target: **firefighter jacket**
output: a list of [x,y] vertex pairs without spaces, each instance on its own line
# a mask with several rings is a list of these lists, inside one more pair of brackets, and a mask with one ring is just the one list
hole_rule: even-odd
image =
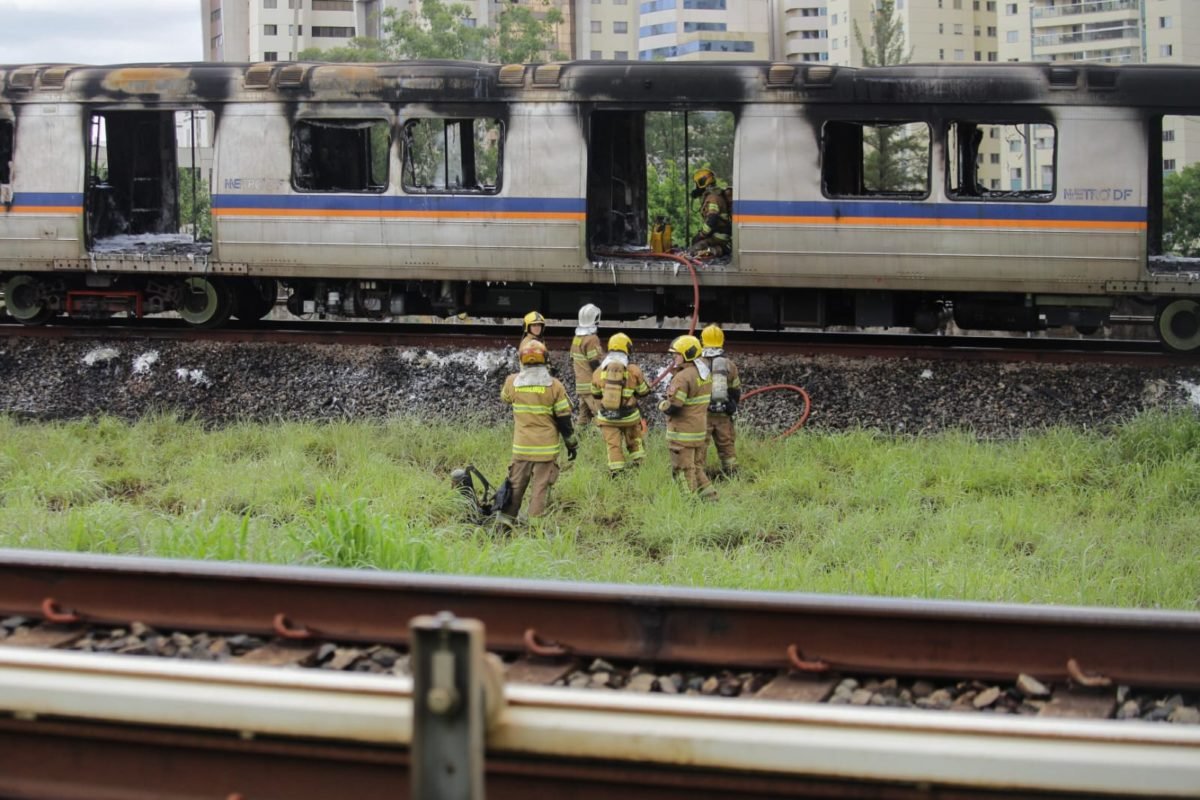
[[642,418],[637,402],[637,398],[644,397],[651,393],[641,368],[634,364],[626,364],[627,360],[622,353],[610,353],[591,378],[592,396],[602,402],[606,385],[611,385],[613,389],[620,387],[620,408],[615,411],[604,408],[601,404],[597,413],[598,425],[623,427],[640,424]]
[[501,391],[501,400],[513,407],[514,425],[512,452],[514,461],[554,461],[560,449],[560,431],[567,437],[571,436],[571,406],[564,387],[558,379],[551,377],[545,366],[537,366],[508,376]]
[[705,193],[700,206],[700,215],[702,222],[699,234],[704,237],[709,237],[725,243],[731,241],[732,226],[731,221],[730,204],[724,190],[713,190]]
[[600,361],[602,352],[600,340],[594,331],[585,335],[576,335],[573,340],[570,351],[576,382],[576,392],[580,397],[591,396],[593,371]]
[[544,340],[542,336],[537,336],[530,333],[525,333],[521,340],[520,344],[518,347],[518,354],[523,349],[528,342],[535,340],[544,344]]
[[705,364],[690,362],[681,367],[672,379],[667,392],[669,406],[666,438],[670,446],[701,447],[705,444],[707,432],[707,415],[711,389],[711,377]]

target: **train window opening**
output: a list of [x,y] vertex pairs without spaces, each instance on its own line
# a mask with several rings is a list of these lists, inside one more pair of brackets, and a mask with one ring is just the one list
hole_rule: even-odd
[[714,172],[721,187],[733,186],[733,150],[735,119],[732,112],[701,109],[682,111],[599,111],[592,113],[587,177],[587,240],[591,251],[645,250],[656,227],[661,234],[669,225],[672,237],[658,246],[686,247],[701,224],[698,199],[691,196],[693,172],[705,166]]
[[1056,191],[1057,149],[1057,133],[1054,125],[1043,123],[1011,123],[968,121],[954,121],[947,126],[947,194],[953,200],[1051,201]]
[[88,127],[85,192],[86,236],[90,250],[108,252],[168,252],[183,254],[206,252],[209,246],[199,240],[211,240],[210,184],[213,158],[211,141],[214,117],[211,111],[197,109],[174,111],[107,111],[91,114]]
[[822,183],[827,195],[834,197],[923,198],[929,195],[931,140],[929,126],[923,122],[883,121],[830,121],[825,123],[822,135]]
[[1148,206],[1147,210],[1149,266],[1154,271],[1196,270],[1200,265],[1200,218],[1195,209],[1195,194],[1189,187],[1200,178],[1200,166],[1180,166],[1188,163],[1184,150],[1186,142],[1200,138],[1200,116],[1164,115],[1152,120],[1148,136]]
[[387,121],[354,119],[324,119],[298,121],[292,130],[292,185],[299,192],[384,192],[388,185],[388,170],[390,143],[390,127]]
[[7,185],[12,183],[12,168],[14,145],[14,124],[12,120],[0,119],[0,185]]
[[412,193],[494,194],[499,193],[502,169],[503,129],[500,120],[488,118],[465,119],[416,119],[408,121],[404,126],[402,183],[405,191]]

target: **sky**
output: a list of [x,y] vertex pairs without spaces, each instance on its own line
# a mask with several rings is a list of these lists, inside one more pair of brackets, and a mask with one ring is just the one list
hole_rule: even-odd
[[197,0],[0,0],[0,64],[51,63],[113,64],[146,62],[197,61],[202,60],[201,3]]

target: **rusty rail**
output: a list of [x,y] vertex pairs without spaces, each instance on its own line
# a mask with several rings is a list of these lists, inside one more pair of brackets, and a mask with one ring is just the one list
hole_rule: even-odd
[[73,615],[83,622],[118,625],[139,621],[159,628],[280,635],[281,625],[291,638],[305,635],[338,641],[407,644],[409,618],[445,610],[484,622],[491,650],[525,654],[531,641],[578,655],[651,663],[784,670],[799,663],[836,672],[1011,680],[1021,672],[1057,682],[1080,676],[1138,687],[1200,689],[1200,613],[1052,607],[525,581],[98,556],[0,549],[0,614],[45,618],[47,608],[61,618]]

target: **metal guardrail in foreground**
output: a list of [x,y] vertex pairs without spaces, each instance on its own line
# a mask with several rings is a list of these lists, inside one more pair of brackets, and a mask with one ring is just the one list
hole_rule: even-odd
[[0,648],[0,727],[0,798],[216,797],[226,800],[405,797],[433,800],[496,798],[605,798],[930,797],[1200,797],[1200,727],[1133,722],[1056,720],[589,691],[489,684],[479,624],[441,616],[413,621],[415,679]]

